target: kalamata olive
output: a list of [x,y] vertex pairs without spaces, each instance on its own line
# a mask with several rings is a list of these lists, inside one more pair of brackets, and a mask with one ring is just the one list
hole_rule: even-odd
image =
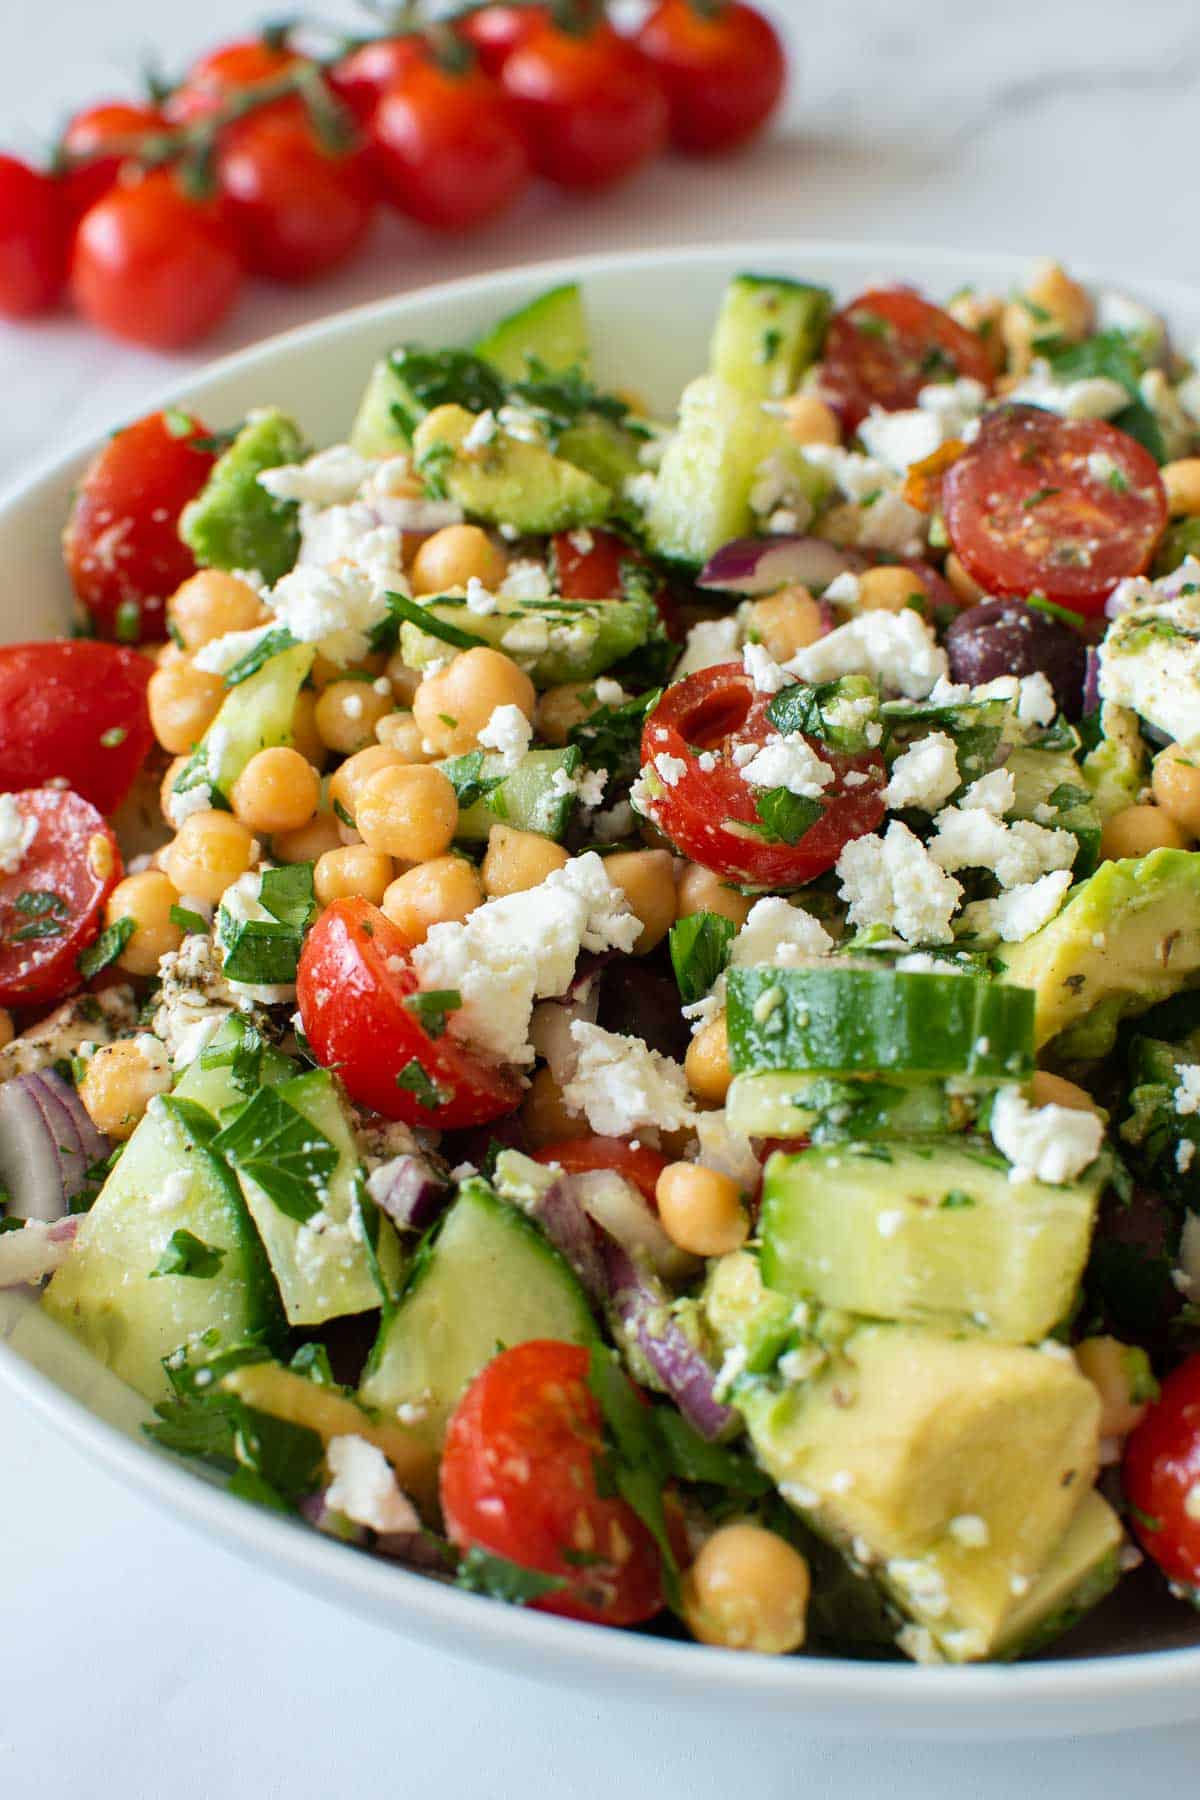
[[679,1061],[686,1054],[691,1035],[687,1022],[682,1018],[678,988],[664,957],[658,952],[651,958],[619,958],[604,969],[601,975],[598,1022],[605,1030],[642,1038],[650,1048]]
[[988,600],[961,613],[950,626],[944,639],[953,681],[977,685],[1008,675],[1026,676],[1041,671],[1046,676],[1066,717],[1076,720],[1082,713],[1086,658],[1086,641],[1073,626],[1015,599]]

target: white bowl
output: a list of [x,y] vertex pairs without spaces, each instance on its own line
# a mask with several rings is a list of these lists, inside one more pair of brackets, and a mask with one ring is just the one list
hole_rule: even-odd
[[[786,1719],[807,1729],[956,1737],[1098,1731],[1200,1718],[1200,1648],[1179,1647],[997,1667],[929,1668],[817,1658],[769,1659],[577,1624],[486,1601],[355,1553],[301,1526],[226,1496],[216,1482],[152,1447],[139,1433],[146,1406],[23,1295],[0,1292],[0,1379],[27,1398],[62,1434],[117,1475],[252,1560],[403,1633],[509,1669],[665,1706],[721,1707],[732,1729]],[[343,438],[372,361],[401,338],[449,344],[470,340],[497,317],[556,281],[581,279],[594,330],[599,379],[637,390],[659,408],[669,408],[683,384],[703,367],[716,305],[728,276],[745,269],[787,273],[828,283],[846,297],[878,276],[911,279],[937,298],[967,283],[1005,293],[1026,267],[1022,259],[874,246],[771,243],[721,249],[577,259],[463,281],[346,313],[225,360],[162,398],[192,406],[214,428],[234,423],[253,406],[277,402],[297,415],[318,444]],[[64,626],[70,605],[57,544],[74,482],[92,445],[55,460],[0,502],[0,640],[45,636]],[[1200,292],[1175,284],[1137,281],[1139,295],[1162,310],[1185,344],[1200,338]],[[1188,1615],[1183,1610],[1155,1643],[1188,1646]]]

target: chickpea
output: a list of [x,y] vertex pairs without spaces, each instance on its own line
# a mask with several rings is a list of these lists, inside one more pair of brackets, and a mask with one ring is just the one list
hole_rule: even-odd
[[553,870],[563,867],[569,860],[568,853],[553,840],[534,832],[518,830],[498,823],[489,832],[488,845],[481,867],[483,890],[489,898],[525,891],[538,886]]
[[182,929],[170,920],[171,907],[179,903],[180,895],[165,873],[151,869],[128,876],[113,889],[106,904],[105,926],[112,926],[123,918],[133,919],[134,930],[117,959],[117,965],[129,974],[147,976],[156,974],[162,955],[178,949],[183,939]]
[[412,699],[422,679],[420,671],[412,668],[404,662],[400,651],[396,649],[388,659],[383,673],[391,685],[395,700],[406,708],[411,708]]
[[113,1138],[124,1140],[131,1136],[153,1097],[169,1090],[172,1082],[171,1068],[165,1049],[156,1039],[144,1034],[136,1039],[126,1039],[101,1047],[88,1062],[79,1085],[79,1095],[97,1129]]
[[328,759],[328,750],[318,730],[316,719],[317,695],[313,690],[305,688],[298,694],[292,718],[291,732],[294,748],[319,771],[323,769]]
[[985,596],[985,590],[974,581],[957,555],[952,552],[947,556],[944,569],[945,577],[960,604],[967,607],[977,605]]
[[1094,1099],[1079,1085],[1049,1071],[1036,1070],[1030,1082],[1031,1102],[1039,1107],[1052,1104],[1073,1110],[1099,1111]]
[[584,721],[598,707],[593,684],[585,682],[571,682],[549,688],[539,698],[535,715],[537,735],[547,743],[557,746],[567,745],[571,730]]
[[532,721],[537,701],[533,683],[511,658],[489,647],[479,646],[455,657],[446,668],[424,679],[413,697],[412,710],[424,740],[433,746],[434,754],[453,755],[468,752],[477,746],[478,736],[498,707],[513,703]]
[[1074,1347],[1074,1356],[1081,1373],[1096,1387],[1101,1399],[1100,1436],[1120,1440],[1129,1435],[1140,1422],[1158,1392],[1145,1351],[1139,1347],[1126,1345],[1110,1335],[1085,1339]]
[[394,875],[394,867],[390,857],[360,845],[351,845],[328,850],[319,857],[314,867],[314,891],[319,904],[325,906],[340,898],[361,896],[377,906],[381,903]]
[[1024,288],[1024,298],[1041,312],[1051,316],[1048,321],[1031,314],[1036,326],[1035,337],[1053,334],[1074,342],[1082,340],[1094,327],[1094,309],[1090,298],[1083,287],[1068,276],[1060,265],[1052,261],[1044,261],[1036,267]]
[[339,821],[331,811],[318,811],[310,821],[298,829],[275,834],[272,840],[272,855],[283,863],[316,862],[327,852],[342,847]]
[[381,903],[384,913],[412,944],[422,942],[433,924],[450,921],[462,922],[483,902],[484,894],[479,875],[474,865],[463,856],[445,855],[420,864],[397,877],[388,888]]
[[1200,457],[1191,457],[1167,463],[1159,472],[1167,494],[1169,510],[1173,517],[1194,517],[1200,515]]
[[472,578],[478,579],[484,587],[493,590],[502,583],[507,569],[507,557],[477,525],[458,524],[443,528],[424,540],[417,550],[410,567],[410,581],[414,595],[419,596],[466,588]]
[[726,1019],[723,1012],[699,1031],[692,1039],[685,1058],[685,1070],[689,1086],[698,1098],[718,1105],[723,1103],[732,1079],[732,1072],[729,1064]]
[[317,730],[323,742],[329,749],[347,756],[373,743],[377,722],[392,709],[391,697],[376,693],[371,682],[356,680],[338,680],[325,687],[316,701],[314,718]]
[[902,565],[880,565],[863,571],[858,580],[858,602],[861,609],[899,612],[915,605],[922,612],[929,602],[928,591],[920,577]]
[[1164,808],[1151,804],[1135,804],[1114,813],[1104,823],[1101,836],[1100,857],[1105,860],[1140,857],[1158,848],[1186,848],[1191,839]]
[[783,1655],[800,1648],[804,1643],[810,1579],[807,1562],[782,1536],[747,1521],[725,1524],[710,1537],[683,1578],[683,1612],[690,1630],[699,1641],[720,1647]]
[[1157,804],[1177,826],[1193,837],[1200,835],[1200,744],[1186,745],[1175,743],[1163,750],[1155,760],[1152,777],[1152,788]]
[[680,1249],[699,1256],[719,1256],[741,1248],[748,1234],[748,1223],[741,1204],[739,1188],[729,1176],[688,1161],[671,1162],[661,1171],[655,1187],[660,1220],[669,1237]]
[[0,1048],[4,1047],[14,1039],[15,1029],[11,1015],[6,1009],[0,1008]]
[[234,815],[252,830],[267,834],[299,829],[314,816],[320,797],[320,781],[316,770],[297,750],[283,746],[265,748],[252,756],[234,784],[231,797]]
[[404,766],[407,760],[395,750],[380,744],[375,744],[357,752],[345,760],[328,780],[328,794],[330,805],[345,812],[352,820],[356,817],[358,798],[366,781],[383,768]]
[[590,1127],[585,1117],[568,1110],[562,1096],[562,1091],[548,1067],[542,1067],[535,1073],[520,1110],[521,1123],[530,1146],[536,1150],[555,1143],[590,1135]]
[[440,770],[427,766],[405,765],[380,769],[367,780],[359,793],[355,822],[366,845],[406,862],[420,863],[442,855],[452,842],[458,821],[457,797],[453,785]]
[[161,867],[178,892],[215,905],[229,886],[249,869],[257,852],[256,841],[248,827],[230,813],[211,810],[194,813],[185,819],[173,841],[165,847],[160,856]]
[[951,299],[946,309],[956,322],[979,337],[992,362],[994,369],[998,371],[1004,367],[1004,345],[1001,328],[1005,304],[999,296],[964,292]]
[[815,394],[799,392],[790,396],[785,402],[785,424],[789,436],[798,444],[835,446],[840,444],[842,435],[840,421],[831,408]]
[[641,922],[642,930],[633,947],[633,955],[646,955],[663,940],[677,916],[677,897],[674,874],[674,859],[667,850],[649,850],[616,853],[605,858],[605,872],[613,883],[623,892],[630,909]]
[[227,690],[220,676],[198,670],[183,656],[159,665],[151,676],[147,689],[147,699],[152,726],[159,743],[173,755],[189,751],[202,736],[220,709]]
[[677,887],[677,917],[682,918],[701,912],[710,912],[730,920],[738,930],[743,925],[753,904],[752,900],[724,882],[718,874],[698,863],[684,863]]
[[382,677],[386,659],[382,653],[368,655],[351,667],[338,663],[318,652],[314,659],[309,677],[312,687],[319,693],[334,682],[342,679],[357,680],[368,683]]
[[846,500],[830,508],[813,528],[817,535],[839,547],[849,548],[857,545],[861,524],[861,512],[856,502]]
[[798,584],[781,589],[777,593],[752,603],[748,609],[753,633],[759,638],[776,661],[785,663],[800,650],[814,643],[823,632],[821,611],[817,602],[806,588]]
[[264,622],[266,611],[257,592],[249,583],[226,571],[210,568],[199,571],[180,586],[168,603],[168,618],[175,628],[186,650],[194,652],[212,640],[230,633],[249,630]]
[[397,753],[405,763],[417,763],[428,760],[423,744],[422,734],[411,711],[395,711],[380,719],[376,727],[376,736],[380,745]]

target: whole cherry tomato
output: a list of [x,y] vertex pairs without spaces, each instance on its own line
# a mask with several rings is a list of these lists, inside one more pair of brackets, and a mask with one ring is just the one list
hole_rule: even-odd
[[399,84],[386,90],[371,120],[375,168],[387,199],[401,211],[433,229],[455,231],[482,224],[511,206],[529,182],[529,159],[522,136],[500,89],[473,65],[459,70],[428,57],[413,66]]
[[145,694],[154,664],[139,652],[94,640],[58,640],[0,646],[0,790],[12,791],[58,778],[106,815],[114,811],[130,789],[155,743]]
[[601,189],[627,177],[665,145],[668,128],[667,102],[656,73],[637,47],[603,22],[581,32],[567,31],[548,20],[505,60],[501,75],[502,86],[516,104],[538,174],[567,188],[585,190]]
[[1137,1538],[1169,1579],[1195,1594],[1200,1586],[1200,1357],[1194,1354],[1165,1378],[1159,1397],[1127,1441],[1122,1472],[1122,1483]]
[[530,4],[491,4],[482,6],[464,15],[456,24],[456,29],[473,47],[485,72],[492,77],[497,77],[509,55],[529,38],[548,19],[545,6]]
[[327,79],[332,91],[351,109],[362,125],[368,122],[380,98],[386,90],[402,81],[414,64],[424,57],[424,40],[418,32],[373,40],[360,45],[341,59],[328,71]]
[[114,187],[85,214],[78,227],[71,264],[71,287],[76,306],[91,322],[117,336],[158,349],[178,349],[201,338],[215,328],[232,308],[242,282],[242,269],[231,232],[217,204],[191,199],[172,170],[156,170],[137,183]]
[[66,234],[58,187],[51,178],[17,159],[0,154],[0,316],[22,319],[45,311],[54,305],[62,290],[66,264]]
[[61,181],[66,211],[72,226],[114,183],[131,146],[147,134],[164,129],[164,115],[151,106],[119,101],[99,104],[75,115],[66,126],[60,148],[68,159],[68,168]]
[[42,787],[20,791],[13,796],[27,840],[17,863],[0,874],[0,1005],[49,1005],[81,987],[84,978],[77,957],[99,936],[106,899],[122,877],[122,863],[114,834],[96,808],[77,794],[63,788]]
[[216,457],[204,443],[205,427],[187,413],[150,414],[111,436],[92,460],[79,483],[63,537],[63,555],[75,593],[99,636],[132,642],[165,637],[165,601],[197,568],[191,551],[178,536],[179,513],[206,483]]
[[723,152],[743,144],[763,126],[780,101],[786,82],[786,57],[775,27],[756,9],[740,0],[661,0],[637,33],[636,41],[657,71],[669,100],[671,141],[684,152],[699,154]]
[[171,123],[186,123],[210,115],[222,106],[236,93],[273,82],[307,60],[283,45],[260,38],[234,41],[221,46],[197,60],[188,70],[183,83],[166,101],[164,110]]
[[326,148],[302,104],[268,107],[231,127],[219,151],[217,168],[226,218],[233,232],[245,267],[255,274],[282,281],[303,282],[332,270],[353,255],[368,231],[374,210],[374,194],[364,159],[356,149]]

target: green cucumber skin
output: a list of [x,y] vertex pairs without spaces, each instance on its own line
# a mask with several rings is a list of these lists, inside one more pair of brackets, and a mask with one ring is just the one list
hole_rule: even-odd
[[914,1136],[938,1136],[968,1129],[973,1115],[963,1096],[951,1095],[940,1081],[888,1082],[875,1079],[843,1079],[788,1073],[763,1073],[736,1076],[726,1099],[726,1115],[732,1127],[748,1136],[780,1138],[804,1137],[817,1144],[846,1140],[905,1140]]
[[[503,822],[518,830],[534,832],[558,841],[564,835],[575,805],[574,794],[555,794],[551,786],[558,770],[572,776],[583,758],[577,745],[560,750],[529,751],[519,767],[487,795],[459,813],[455,837],[465,843],[486,841],[493,825]],[[495,753],[484,757],[482,774],[495,774],[503,759]]]
[[709,371],[746,394],[759,399],[781,398],[793,391],[799,378],[820,353],[833,305],[830,290],[780,277],[744,273],[734,278],[727,287],[710,346]]
[[590,366],[590,342],[581,291],[577,283],[567,283],[546,291],[501,320],[474,345],[474,353],[511,381],[526,379],[531,356],[548,369],[559,374],[576,367],[586,374]]
[[728,1021],[730,1063],[735,1074],[780,1070],[831,1073],[888,1073],[917,1076],[965,1076],[979,1082],[1021,1082],[1034,1068],[1033,991],[969,976],[848,968],[784,970],[748,966],[729,970]]

